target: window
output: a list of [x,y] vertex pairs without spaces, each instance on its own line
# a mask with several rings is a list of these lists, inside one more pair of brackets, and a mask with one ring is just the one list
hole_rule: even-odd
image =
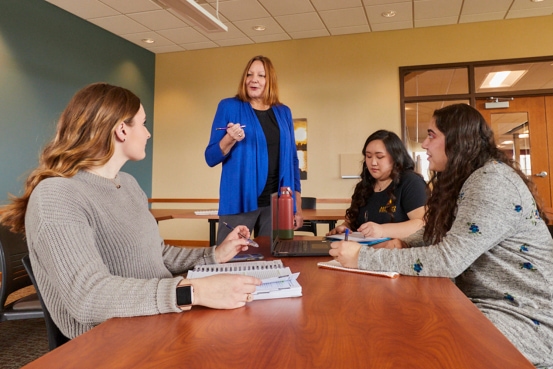
[[[400,68],[400,83],[402,118],[402,132],[405,145],[412,154],[420,173],[428,180],[426,153],[420,145],[426,137],[427,126],[435,110],[445,106],[457,103],[465,103],[476,107],[476,100],[484,100],[492,102],[497,102],[510,99],[514,96],[553,95],[553,57],[548,57],[449,64],[404,67]],[[519,158],[521,165],[529,173],[530,164],[526,155],[521,154]]]

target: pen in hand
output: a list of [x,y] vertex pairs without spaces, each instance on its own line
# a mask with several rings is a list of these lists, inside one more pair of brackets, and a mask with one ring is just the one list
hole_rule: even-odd
[[[230,127],[217,127],[216,130],[226,130]],[[241,125],[240,128],[244,128],[246,127],[245,125]]]
[[345,230],[344,240],[347,241],[348,241],[349,231],[349,230],[347,227]]
[[[239,232],[238,231],[238,235],[243,238],[247,240],[248,241],[248,245],[254,247],[259,247],[259,246],[256,242],[245,236]],[[236,229],[235,228],[231,226],[227,223],[226,222],[222,222],[226,227],[232,230]]]

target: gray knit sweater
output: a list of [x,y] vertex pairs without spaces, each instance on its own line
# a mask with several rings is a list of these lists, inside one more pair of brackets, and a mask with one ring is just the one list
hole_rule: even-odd
[[159,234],[157,223],[149,211],[146,196],[132,176],[124,172],[119,173],[121,188],[117,189],[113,181],[84,171],[71,178],[51,178],[41,181],[31,194],[25,219],[26,233],[30,256],[39,289],[55,323],[67,337],[73,338],[112,317],[129,317],[181,311],[176,304],[176,286],[182,277],[172,277],[198,264],[214,263],[214,248],[179,248],[165,245]]
[[508,166],[492,160],[471,175],[464,184],[459,195],[456,218],[451,229],[439,244],[425,245],[422,239],[423,229],[404,240],[412,248],[395,250],[362,248],[359,257],[359,264],[361,269],[397,271],[404,275],[423,276],[434,276],[456,278],[456,284],[529,360],[539,365],[553,365],[553,241],[546,225],[537,212],[533,197],[519,176]]

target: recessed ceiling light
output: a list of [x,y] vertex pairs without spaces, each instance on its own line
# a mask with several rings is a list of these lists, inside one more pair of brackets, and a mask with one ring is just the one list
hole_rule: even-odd
[[497,88],[510,87],[517,83],[520,79],[528,70],[519,70],[517,71],[506,71],[492,72],[487,75],[480,87],[481,89],[492,88]]
[[532,2],[536,2],[534,3],[545,1],[543,0],[531,0]]
[[396,14],[396,12],[392,10],[388,10],[390,11],[383,12],[381,15],[382,17],[389,18],[394,17]]
[[253,26],[252,29],[256,31],[263,31],[267,28],[263,25],[255,25],[257,26]]
[[150,38],[144,38],[146,39],[142,39],[141,41],[148,44],[151,44],[155,42],[156,41]]

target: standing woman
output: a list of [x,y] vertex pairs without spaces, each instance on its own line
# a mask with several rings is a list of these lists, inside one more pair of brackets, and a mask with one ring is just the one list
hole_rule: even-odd
[[129,160],[136,161],[145,158],[145,148],[150,135],[145,125],[146,115],[138,97],[126,89],[102,83],[96,83],[83,88],[71,100],[59,119],[55,138],[43,149],[38,167],[27,178],[23,195],[0,209],[0,222],[16,232],[25,232],[31,261],[41,295],[56,325],[67,338],[74,338],[110,318],[150,315],[188,310],[193,304],[217,308],[237,308],[252,300],[251,294],[262,281],[247,276],[225,275],[188,280],[179,275],[196,265],[228,261],[240,251],[247,249],[247,242],[238,236],[239,231],[249,237],[249,229],[240,225],[218,247],[198,248],[182,248],[165,245],[159,234],[158,225],[148,209],[147,197],[133,177],[119,170]]
[[330,252],[343,266],[370,270],[397,271],[405,275],[455,278],[455,283],[497,327],[531,362],[540,367],[553,366],[553,241],[549,232],[542,204],[534,185],[502,151],[497,148],[492,131],[479,112],[467,104],[455,104],[435,111],[428,129],[428,136],[421,146],[427,151],[430,170],[435,172],[431,180],[432,191],[427,203],[424,229],[402,240],[394,239],[372,248],[363,247],[353,242],[334,242]]
[[205,152],[206,163],[211,167],[222,163],[222,172],[220,184],[218,242],[226,237],[229,232],[223,222],[233,225],[242,224],[255,231],[256,236],[270,236],[271,224],[270,195],[284,187],[290,187],[295,198],[295,225],[297,229],[304,224],[301,209],[301,190],[299,164],[295,143],[294,129],[291,110],[279,101],[276,72],[269,58],[262,56],[255,56],[245,66],[236,97],[223,99],[219,104],[212,126],[210,140]]
[[370,135],[364,144],[362,152],[365,158],[361,175],[361,181],[356,185],[350,206],[346,211],[345,222],[330,231],[328,235],[343,233],[348,229],[361,232],[367,237],[387,237],[394,238],[405,237],[419,230],[423,226],[424,206],[426,199],[426,185],[422,177],[414,171],[414,163],[401,140],[395,133],[384,130],[379,130]]

